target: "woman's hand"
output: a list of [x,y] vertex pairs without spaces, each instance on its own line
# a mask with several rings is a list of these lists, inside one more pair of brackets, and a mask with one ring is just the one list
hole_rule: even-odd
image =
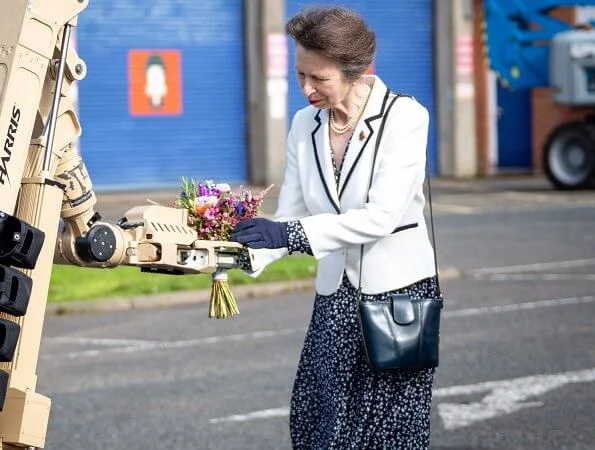
[[287,247],[288,243],[287,226],[287,222],[278,222],[263,218],[252,218],[241,222],[234,228],[230,237],[230,241],[238,242],[247,246],[253,249],[260,249],[264,248],[273,249]]

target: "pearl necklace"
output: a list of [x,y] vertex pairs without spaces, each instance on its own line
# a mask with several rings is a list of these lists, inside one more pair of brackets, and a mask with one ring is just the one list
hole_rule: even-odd
[[358,108],[355,115],[352,116],[345,125],[341,127],[336,124],[334,115],[334,111],[332,108],[330,109],[329,120],[330,127],[336,134],[340,135],[345,133],[352,128],[359,119],[363,110],[366,105],[370,95],[371,89],[366,98],[366,99]]

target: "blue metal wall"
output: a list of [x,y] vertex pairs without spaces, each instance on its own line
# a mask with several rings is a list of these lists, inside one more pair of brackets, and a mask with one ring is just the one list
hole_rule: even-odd
[[503,87],[498,83],[497,89],[498,115],[497,131],[498,135],[498,167],[506,169],[532,169],[532,122],[531,99],[532,93],[531,89],[512,91]]
[[[375,31],[377,39],[377,58],[375,64],[375,71],[393,92],[412,94],[425,106],[429,109],[431,118],[429,141],[430,160],[433,173],[436,166],[436,109],[434,95],[434,76],[433,9],[431,0],[362,0],[336,1],[318,0],[316,4],[329,4],[345,6],[353,9],[364,16],[370,27]],[[289,117],[307,104],[298,86],[293,66],[295,50],[293,42],[290,42],[289,51],[290,76],[289,81]],[[299,0],[286,0],[286,14],[288,18],[310,3]]]
[[[88,76],[79,83],[79,108],[83,131],[80,149],[97,190],[177,187],[182,176],[238,183],[246,181],[245,107],[243,55],[244,51],[242,0],[185,1],[181,0],[147,0],[142,2],[125,0],[94,0],[80,16],[77,32],[78,53],[88,66]],[[173,49],[181,52],[183,111],[181,115],[140,117],[130,115],[129,108],[128,52],[132,49]]]

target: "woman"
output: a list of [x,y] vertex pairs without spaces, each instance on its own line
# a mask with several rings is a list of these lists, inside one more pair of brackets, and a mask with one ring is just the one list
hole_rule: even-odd
[[[318,8],[303,10],[286,23],[286,32],[297,42],[295,66],[300,86],[310,105],[296,113],[287,140],[287,165],[274,220],[259,218],[246,221],[236,227],[231,238],[254,249],[252,265],[255,276],[268,263],[289,253],[302,252],[313,254],[318,261],[315,302],[295,380],[291,403],[290,424],[292,442],[294,449],[425,449],[429,447],[431,393],[433,380],[433,369],[374,371],[368,367],[363,353],[356,306],[360,274],[360,247],[365,244],[361,284],[364,300],[372,301],[384,298],[391,292],[409,293],[412,297],[437,295],[433,254],[423,215],[426,147],[429,120],[427,110],[411,97],[402,96],[397,99],[388,115],[375,164],[373,156],[380,125],[393,95],[378,76],[364,75],[372,63],[375,51],[375,36],[359,15],[345,8]],[[373,166],[373,179],[368,195],[368,186]]]

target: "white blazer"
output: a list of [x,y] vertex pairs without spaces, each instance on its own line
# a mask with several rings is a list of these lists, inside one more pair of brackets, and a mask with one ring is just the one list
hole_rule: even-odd
[[[366,76],[364,80],[372,86],[370,97],[362,116],[354,131],[342,168],[338,192],[335,186],[328,129],[328,111],[309,106],[296,113],[288,135],[285,176],[274,221],[300,220],[308,239],[314,256],[319,261],[315,288],[319,294],[330,295],[339,288],[344,271],[355,288],[359,285],[360,247],[364,243],[364,254],[361,284],[363,293],[375,294],[404,287],[422,279],[435,275],[433,253],[423,214],[425,202],[423,191],[429,118],[427,110],[411,97],[399,97],[389,112],[380,144],[367,204],[366,197],[373,161],[373,156],[380,125],[390,99],[394,96],[378,76]],[[257,276],[266,265],[287,254],[287,249],[269,250],[252,250],[253,276]]]

